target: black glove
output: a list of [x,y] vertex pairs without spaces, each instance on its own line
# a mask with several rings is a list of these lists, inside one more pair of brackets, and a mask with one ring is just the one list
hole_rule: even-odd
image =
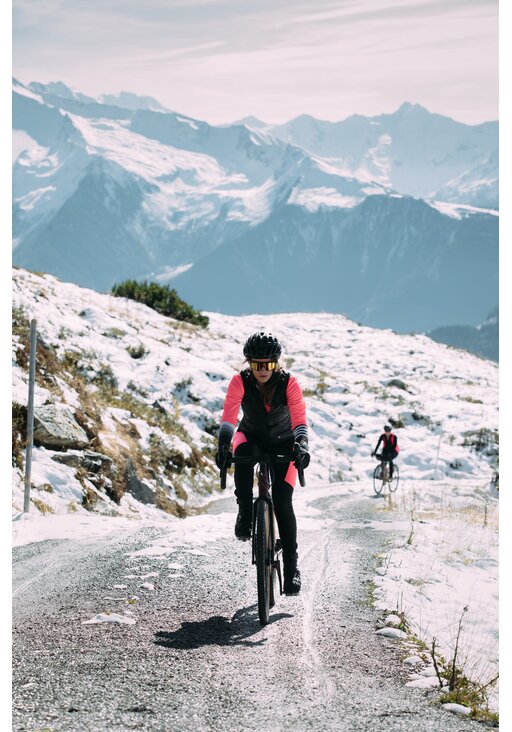
[[218,449],[215,458],[216,465],[221,470],[225,468],[229,468],[231,465],[231,460],[232,456],[229,448],[230,448],[233,429],[223,423],[220,428],[218,440]]
[[298,456],[294,462],[295,467],[299,468],[299,464],[304,470],[308,467],[310,463],[310,456],[308,442],[304,440],[301,440],[294,443],[294,453]]
[[231,460],[232,456],[228,445],[220,446],[216,454],[215,459],[216,464],[219,469],[222,469],[231,467]]

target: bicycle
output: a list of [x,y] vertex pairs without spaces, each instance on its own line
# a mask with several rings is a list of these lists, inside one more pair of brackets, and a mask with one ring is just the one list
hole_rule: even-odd
[[281,541],[276,535],[276,530],[273,504],[271,495],[273,475],[272,466],[278,463],[284,463],[295,462],[298,466],[299,481],[301,486],[305,487],[304,471],[300,463],[300,450],[297,446],[291,455],[277,455],[263,454],[256,456],[232,456],[227,459],[225,467],[221,468],[221,489],[225,489],[228,465],[235,464],[250,464],[254,466],[258,465],[257,475],[258,483],[258,494],[253,503],[252,526],[252,564],[256,566],[257,581],[258,611],[260,623],[265,626],[269,620],[270,609],[275,605],[275,578],[279,579],[279,594],[283,594],[283,584],[281,570]]
[[380,495],[386,486],[387,486],[391,494],[397,490],[399,481],[399,468],[395,463],[393,466],[393,475],[390,474],[390,461],[380,453],[375,455],[376,459],[380,461],[378,465],[375,468],[373,474],[373,485],[376,495]]

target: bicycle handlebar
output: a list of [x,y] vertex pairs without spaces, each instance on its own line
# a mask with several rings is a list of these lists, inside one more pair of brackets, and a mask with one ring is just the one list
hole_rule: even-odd
[[[230,464],[237,464],[256,465],[265,462],[269,465],[280,463],[286,463],[293,462],[298,464],[297,468],[300,485],[303,487],[306,485],[304,475],[304,470],[300,462],[300,449],[296,448],[293,453],[287,455],[261,454],[257,456],[231,456],[229,460]],[[221,486],[222,491],[226,488],[227,465],[220,470]]]

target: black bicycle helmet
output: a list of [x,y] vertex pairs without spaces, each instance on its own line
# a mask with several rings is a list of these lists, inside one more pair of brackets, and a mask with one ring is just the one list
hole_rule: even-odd
[[247,360],[251,358],[258,359],[278,359],[281,354],[281,346],[276,337],[269,332],[260,331],[255,333],[248,338],[244,346],[243,351],[244,356]]
[[392,431],[392,427],[389,425],[387,423],[384,427],[384,432],[386,432],[387,433]]

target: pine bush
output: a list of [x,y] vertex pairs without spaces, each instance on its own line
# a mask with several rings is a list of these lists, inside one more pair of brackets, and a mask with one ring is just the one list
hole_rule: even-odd
[[113,296],[125,297],[142,303],[164,315],[202,327],[207,327],[209,323],[208,317],[203,315],[179,297],[175,289],[171,289],[167,286],[152,282],[138,282],[134,280],[126,280],[113,286],[112,291]]

